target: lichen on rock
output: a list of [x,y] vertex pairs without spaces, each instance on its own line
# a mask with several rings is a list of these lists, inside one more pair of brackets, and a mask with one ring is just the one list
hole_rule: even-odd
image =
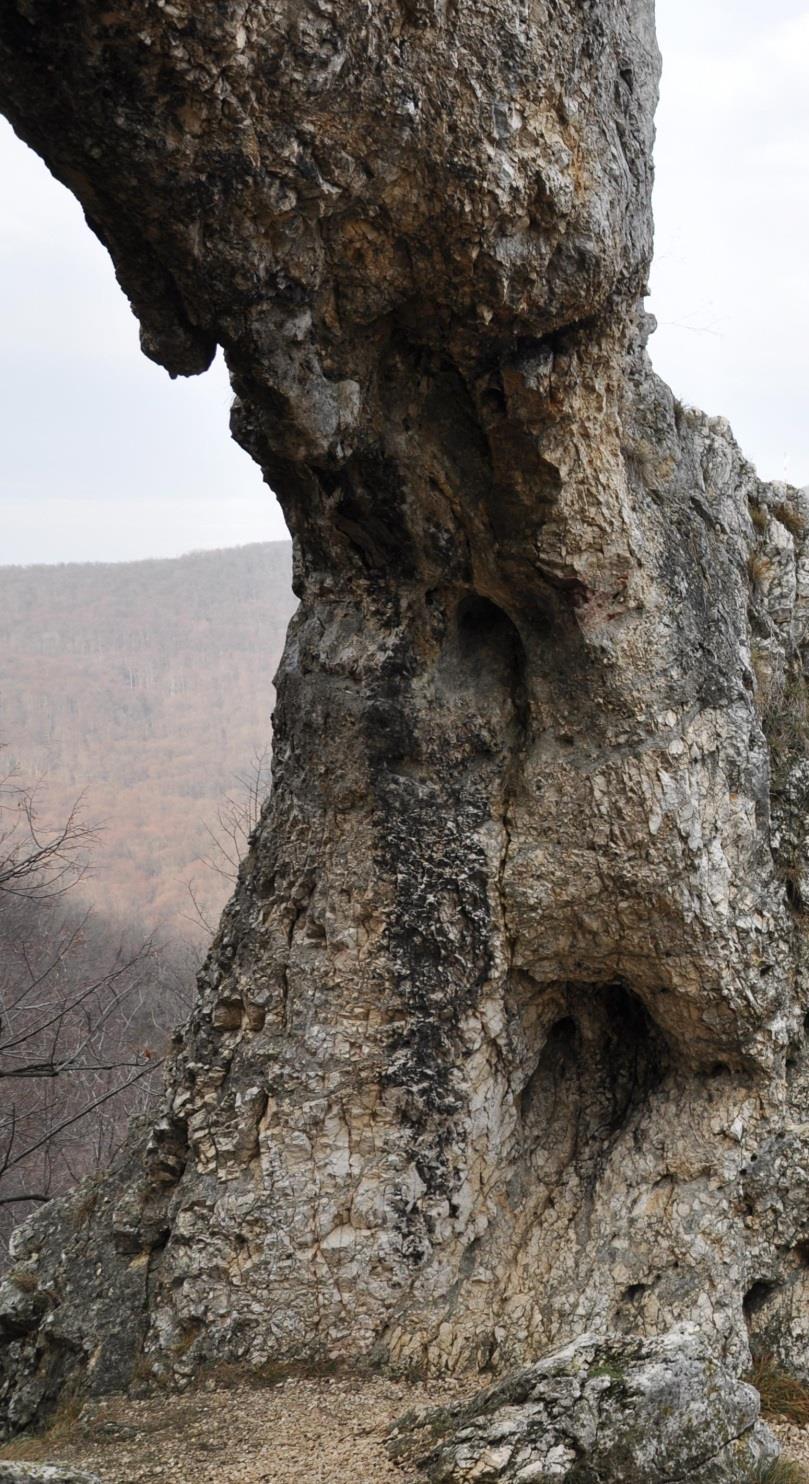
[[93,0],[11,0],[0,16],[0,107],[81,201],[141,319],[144,349],[176,375],[201,371],[221,345],[236,391],[232,428],[279,494],[293,535],[297,610],[277,681],[273,789],[200,980],[199,1001],[177,1041],[161,1112],[96,1187],[51,1204],[15,1237],[26,1297],[9,1287],[0,1314],[8,1428],[41,1418],[63,1385],[182,1384],[221,1361],[253,1369],[370,1363],[419,1372],[503,1371],[588,1335],[655,1341],[688,1323],[732,1378],[749,1362],[749,1332],[766,1332],[784,1364],[805,1372],[806,1164],[806,791],[807,495],[760,482],[724,423],[680,406],[649,367],[643,298],[651,252],[651,156],[658,67],[651,0],[466,1],[248,0],[99,7]]
[[397,1461],[418,1467],[430,1484],[510,1484],[549,1484],[566,1479],[572,1484],[661,1484],[661,1480],[676,1480],[678,1484],[741,1484],[759,1477],[778,1456],[778,1444],[759,1419],[759,1399],[753,1388],[726,1375],[695,1333],[680,1328],[653,1340],[584,1336],[533,1365],[510,1375],[467,1403],[405,1417],[390,1432],[387,1449]]

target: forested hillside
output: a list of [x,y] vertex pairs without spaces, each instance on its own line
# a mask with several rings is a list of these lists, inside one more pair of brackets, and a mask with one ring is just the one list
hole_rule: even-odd
[[274,676],[294,602],[290,587],[291,549],[288,543],[270,543],[188,555],[175,560],[0,568],[0,743],[5,744],[4,769],[12,765],[26,784],[45,774],[38,801],[44,823],[60,821],[81,793],[85,820],[103,826],[93,850],[93,871],[81,884],[81,892],[103,908],[150,927],[161,922],[191,932],[189,880],[206,917],[214,920],[228,892],[225,880],[199,862],[212,851],[208,828],[217,829],[217,813],[269,742]]

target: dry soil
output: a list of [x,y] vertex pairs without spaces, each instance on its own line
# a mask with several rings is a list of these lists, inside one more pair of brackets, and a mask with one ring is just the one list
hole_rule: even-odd
[[[324,1380],[296,1379],[261,1388],[206,1386],[185,1395],[135,1400],[117,1395],[86,1404],[77,1415],[62,1414],[45,1438],[18,1441],[0,1450],[0,1458],[75,1464],[97,1474],[105,1484],[276,1484],[414,1484],[413,1476],[388,1461],[382,1441],[391,1422],[410,1408],[440,1404],[460,1398],[465,1388],[451,1381],[421,1388],[384,1380]],[[809,1431],[785,1424],[774,1425],[788,1456],[806,1465],[809,1484]]]
[[259,1389],[206,1387],[184,1395],[134,1400],[118,1395],[87,1404],[76,1416],[63,1415],[43,1439],[17,1441],[0,1450],[0,1458],[76,1464],[97,1474],[105,1484],[232,1484],[408,1484],[407,1474],[388,1461],[382,1441],[390,1423],[408,1409],[455,1400],[461,1393],[460,1384],[445,1381],[431,1389],[382,1380],[294,1380]]

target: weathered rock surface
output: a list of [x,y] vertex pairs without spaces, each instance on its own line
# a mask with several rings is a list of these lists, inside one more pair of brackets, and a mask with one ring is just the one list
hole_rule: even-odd
[[661,1480],[677,1480],[679,1484],[742,1484],[757,1477],[778,1455],[778,1443],[759,1421],[759,1397],[753,1389],[726,1375],[694,1332],[678,1329],[654,1341],[585,1337],[500,1382],[469,1403],[405,1417],[392,1432],[387,1446],[393,1458],[422,1468],[430,1484],[492,1484],[499,1480],[523,1484],[552,1484],[566,1479],[576,1484],[661,1484]]
[[294,537],[297,610],[278,678],[273,791],[177,1046],[162,1116],[100,1184],[49,1207],[18,1233],[2,1325],[8,1426],[19,1428],[45,1411],[65,1380],[100,1391],[134,1377],[182,1382],[208,1364],[381,1363],[426,1370],[505,1369],[586,1334],[656,1337],[685,1320],[736,1375],[748,1362],[748,1324],[793,1368],[809,1372],[804,1296],[809,1282],[806,909],[809,897],[804,659],[809,611],[809,501],[803,492],[762,485],[723,424],[681,407],[649,369],[642,301],[651,249],[651,141],[658,68],[651,0],[362,0],[144,0],[128,6],[13,0],[0,12],[0,107],[82,201],[142,322],[144,348],[173,373],[201,371],[221,344],[238,394],[233,427],[279,493]]

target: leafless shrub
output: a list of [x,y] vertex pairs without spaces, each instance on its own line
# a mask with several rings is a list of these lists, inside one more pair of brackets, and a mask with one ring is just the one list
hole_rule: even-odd
[[809,755],[809,687],[802,673],[792,669],[780,684],[771,684],[764,697],[762,708],[762,724],[772,753],[774,769],[774,781],[777,786],[779,774],[797,759]]
[[[215,823],[206,827],[210,848],[198,863],[207,871],[215,874],[232,888],[235,884],[240,864],[248,850],[251,836],[260,818],[263,805],[269,793],[271,784],[271,749],[267,746],[255,754],[250,768],[235,778],[233,791],[226,798],[218,811]],[[191,919],[195,926],[201,925],[210,937],[214,935],[215,925],[208,920],[202,907],[193,880],[186,883],[193,911]]]
[[74,804],[63,823],[55,829],[43,829],[39,821],[39,798],[43,784],[42,778],[27,788],[20,783],[15,772],[11,771],[0,777],[0,894],[37,901],[50,900],[62,895],[77,885],[88,870],[87,850],[96,839],[96,831],[82,819],[80,799]]
[[184,1008],[190,976],[183,957],[155,940],[96,916],[65,897],[84,875],[92,832],[74,811],[61,829],[44,836],[38,831],[33,793],[6,778],[0,806],[6,811],[0,841],[0,1079],[5,1095],[0,1103],[0,1237],[28,1212],[88,1174],[105,1167],[121,1141],[130,1118],[143,1109],[154,1092],[169,1030]]

